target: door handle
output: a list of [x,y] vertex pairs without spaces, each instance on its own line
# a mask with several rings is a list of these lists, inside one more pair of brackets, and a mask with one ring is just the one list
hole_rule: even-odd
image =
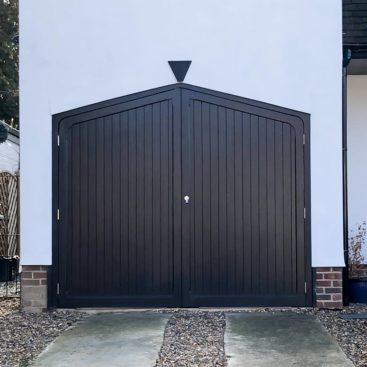
[[187,194],[184,198],[186,204],[190,203],[189,202],[189,198],[190,199],[188,195]]

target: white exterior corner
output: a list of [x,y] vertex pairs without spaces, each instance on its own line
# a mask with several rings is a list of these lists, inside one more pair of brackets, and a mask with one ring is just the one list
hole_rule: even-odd
[[20,88],[21,164],[21,261],[23,265],[50,265],[52,261],[52,151],[51,137],[53,114],[96,102],[173,83],[175,79],[167,63],[168,60],[193,60],[184,82],[305,112],[311,114],[311,209],[312,231],[312,266],[344,267],[343,248],[342,154],[342,2],[333,0],[233,1],[159,0],[155,1],[111,0],[108,7],[98,0],[59,1],[35,0],[20,0]]

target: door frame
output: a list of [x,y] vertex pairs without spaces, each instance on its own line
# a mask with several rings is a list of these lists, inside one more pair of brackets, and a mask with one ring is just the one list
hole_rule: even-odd
[[63,120],[77,115],[112,106],[133,101],[142,98],[169,91],[176,91],[180,92],[180,99],[182,99],[181,89],[186,89],[195,92],[203,93],[231,101],[236,102],[250,106],[260,108],[298,118],[303,124],[305,138],[304,151],[304,173],[305,203],[306,215],[304,228],[305,258],[305,271],[308,290],[305,296],[305,306],[313,306],[313,300],[311,256],[311,187],[310,164],[310,114],[258,101],[184,83],[173,84],[131,94],[121,97],[115,98],[66,111],[52,115],[52,264],[49,268],[48,275],[48,308],[59,308],[58,292],[59,272],[59,224],[58,220],[59,194],[59,137],[58,139],[60,125]]

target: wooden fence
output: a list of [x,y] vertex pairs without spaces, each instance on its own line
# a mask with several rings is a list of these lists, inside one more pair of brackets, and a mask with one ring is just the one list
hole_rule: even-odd
[[14,258],[19,257],[19,205],[18,201],[19,193],[19,176],[6,172],[0,172],[0,257],[5,258]]

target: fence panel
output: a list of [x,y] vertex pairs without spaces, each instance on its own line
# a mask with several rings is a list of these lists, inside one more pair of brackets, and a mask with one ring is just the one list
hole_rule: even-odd
[[19,175],[15,174],[15,175],[8,172],[0,172],[0,257],[5,258],[15,258],[19,257],[19,205],[18,201],[19,193]]

